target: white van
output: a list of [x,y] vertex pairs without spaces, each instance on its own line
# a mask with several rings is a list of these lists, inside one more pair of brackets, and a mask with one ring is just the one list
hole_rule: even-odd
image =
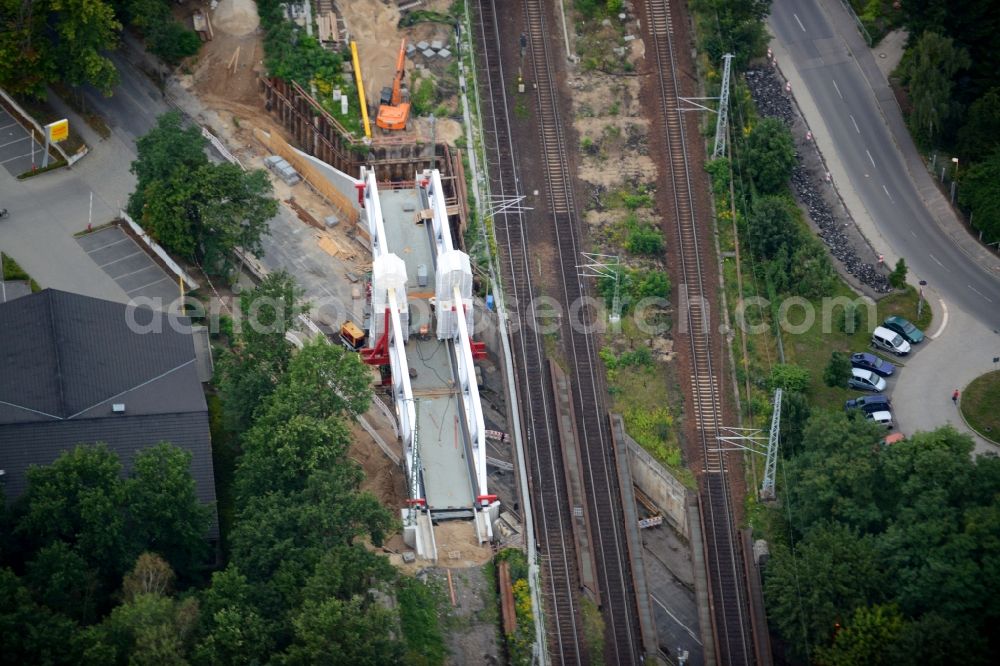
[[882,326],[876,328],[873,332],[871,340],[873,346],[893,353],[900,356],[908,354],[911,350],[910,343],[905,340],[897,333]]
[[893,429],[893,424],[891,412],[887,411],[878,411],[867,415],[867,418],[889,429]]

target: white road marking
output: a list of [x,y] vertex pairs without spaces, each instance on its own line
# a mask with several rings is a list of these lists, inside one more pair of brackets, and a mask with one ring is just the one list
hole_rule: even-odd
[[943,312],[943,318],[941,323],[939,327],[934,334],[929,336],[931,339],[935,339],[939,337],[947,325],[949,316],[947,307],[943,299],[939,299],[939,302],[942,308]]
[[929,254],[930,258],[936,263],[943,268],[947,269],[943,263],[939,260],[932,254]]
[[986,300],[991,303],[993,303],[992,299],[986,296],[972,285],[968,285],[969,288],[980,296]]
[[649,594],[650,598],[655,602],[679,625],[687,632],[698,645],[702,645],[702,643],[691,629],[685,625],[675,616],[668,609],[654,594]]
[[913,237],[915,237],[917,236],[915,232],[911,229],[909,231]]
[[844,99],[842,94],[835,80],[832,80],[833,85],[838,95],[842,100]]
[[3,148],[25,140],[29,140],[29,135],[25,134],[25,135],[19,138],[4,144],[0,144],[0,148]]
[[890,201],[894,203],[894,200],[890,193],[885,185],[881,186],[885,192],[890,199]]
[[803,25],[797,14],[793,13],[793,16],[801,29],[803,32],[807,32]]
[[877,168],[874,160],[868,149],[866,149],[866,153],[873,166],[873,168]]
[[0,164],[5,164],[14,160],[22,158],[31,156],[33,154],[30,152],[18,155],[2,161],[0,161]]
[[860,130],[858,125],[854,117],[854,116],[849,114],[857,133],[860,134]]

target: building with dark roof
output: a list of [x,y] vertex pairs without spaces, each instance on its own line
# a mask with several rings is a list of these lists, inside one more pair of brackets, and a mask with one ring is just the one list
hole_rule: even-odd
[[0,304],[0,466],[6,499],[11,502],[25,492],[29,465],[50,465],[62,452],[78,445],[102,442],[118,455],[128,474],[136,453],[165,440],[192,453],[191,469],[199,499],[213,508],[210,539],[218,536],[212,454],[207,406],[198,373],[198,362],[188,320],[145,308],[140,308],[51,289]]

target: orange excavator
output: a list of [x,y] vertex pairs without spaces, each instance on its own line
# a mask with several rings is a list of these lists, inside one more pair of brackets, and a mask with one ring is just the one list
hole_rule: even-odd
[[405,54],[406,40],[404,39],[401,44],[397,60],[396,71],[392,87],[386,87],[381,90],[380,105],[376,120],[377,126],[387,130],[405,130],[410,110],[410,102],[402,101],[401,86],[405,71]]

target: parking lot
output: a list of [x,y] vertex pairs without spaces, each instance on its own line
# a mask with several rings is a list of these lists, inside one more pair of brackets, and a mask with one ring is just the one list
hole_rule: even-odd
[[33,159],[37,168],[42,166],[44,148],[44,137],[40,136],[36,130],[34,141],[30,132],[20,124],[4,109],[0,106],[0,163],[11,175],[16,176],[32,169]]
[[179,296],[179,287],[175,279],[154,262],[138,244],[118,227],[109,227],[95,232],[78,237],[77,241],[97,265],[114,280],[133,299],[141,297],[155,299],[150,305],[159,309],[164,309]]

